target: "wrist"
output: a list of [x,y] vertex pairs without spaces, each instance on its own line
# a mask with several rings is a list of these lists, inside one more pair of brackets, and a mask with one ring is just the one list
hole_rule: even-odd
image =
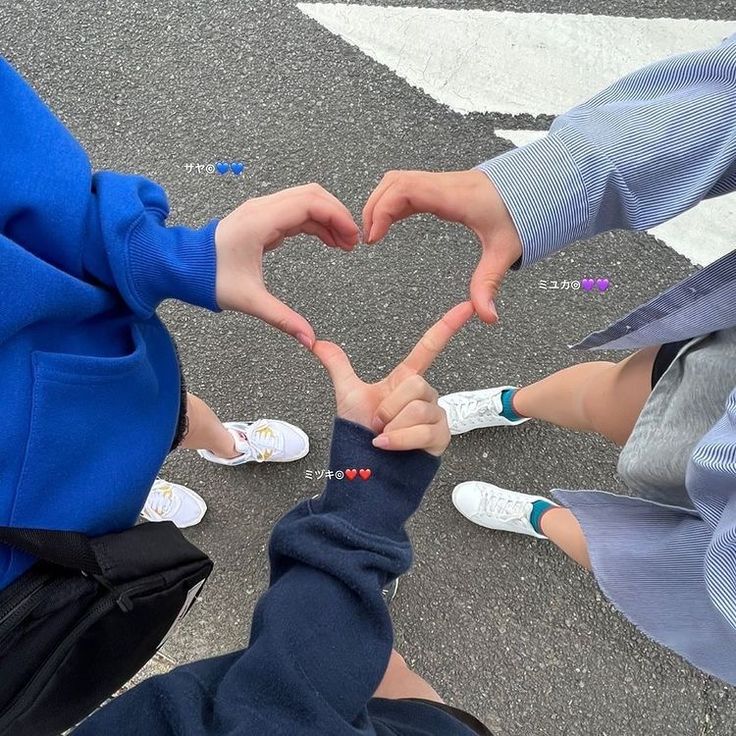
[[475,232],[484,248],[492,247],[505,268],[518,268],[522,260],[523,250],[521,238],[513,217],[492,177],[481,167],[469,171],[467,200],[469,211],[466,219],[469,225]]
[[130,232],[129,243],[130,275],[132,287],[142,306],[153,312],[163,299],[172,298],[215,311],[220,311],[216,299],[216,260],[214,238],[216,220],[211,221],[201,229],[196,230],[178,226],[169,228],[159,221],[158,216],[145,212]]
[[399,532],[405,523],[417,509],[440,464],[439,459],[423,451],[386,452],[372,446],[373,432],[353,422],[337,418],[334,424],[329,470],[343,477],[334,476],[327,484],[324,493],[313,505],[314,510],[321,513],[335,513],[354,526],[370,533],[392,536]]
[[531,265],[571,243],[588,235],[588,204],[587,189],[579,167],[569,150],[563,136],[551,134],[539,140],[522,147],[511,150],[478,166],[478,170],[484,173],[495,188],[518,234],[522,250],[521,266]]

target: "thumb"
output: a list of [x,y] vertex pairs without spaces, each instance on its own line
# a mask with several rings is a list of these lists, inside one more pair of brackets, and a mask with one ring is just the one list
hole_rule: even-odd
[[511,264],[503,255],[488,247],[484,247],[480,261],[472,277],[470,285],[470,295],[475,311],[483,322],[492,324],[498,321],[498,315],[495,303],[501,284]]
[[339,346],[332,342],[319,340],[314,343],[312,351],[321,363],[329,375],[337,392],[346,382],[356,377],[353,368],[347,355]]
[[248,310],[250,314],[293,337],[308,349],[312,348],[316,338],[313,328],[306,319],[264,289],[262,293],[258,294],[252,301],[252,307]]

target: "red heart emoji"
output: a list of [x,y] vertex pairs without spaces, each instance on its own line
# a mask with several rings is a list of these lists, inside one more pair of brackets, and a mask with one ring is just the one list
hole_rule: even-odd
[[354,468],[352,469],[346,469],[345,474],[345,475],[348,480],[352,480],[356,478],[358,471],[358,470]]
[[361,468],[359,472],[360,477],[364,480],[368,480],[371,476],[372,472],[371,469],[367,469]]

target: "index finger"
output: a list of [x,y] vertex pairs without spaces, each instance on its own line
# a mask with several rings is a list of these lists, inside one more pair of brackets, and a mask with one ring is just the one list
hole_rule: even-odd
[[425,182],[417,178],[414,172],[391,172],[371,196],[364,209],[363,217],[365,242],[371,244],[383,239],[395,223],[421,212],[434,212],[433,205],[425,195]]
[[475,314],[472,302],[466,301],[457,305],[449,311],[424,334],[420,340],[400,366],[419,374],[423,374],[457,333]]
[[357,243],[360,231],[347,207],[333,195],[319,185],[310,184],[277,193],[272,201],[273,205],[278,208],[278,227],[285,237],[300,232],[306,223],[313,222],[329,229],[338,242],[349,249]]
[[363,225],[363,238],[367,243],[373,224],[373,212],[378,202],[384,193],[390,186],[392,182],[392,173],[384,175],[384,176],[369,197],[363,209],[362,215]]

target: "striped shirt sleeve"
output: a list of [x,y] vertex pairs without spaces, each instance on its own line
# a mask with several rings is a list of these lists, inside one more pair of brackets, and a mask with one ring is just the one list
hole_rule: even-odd
[[645,230],[673,218],[705,198],[736,190],[736,34],[713,49],[674,56],[632,73],[555,120],[548,135],[540,140],[508,152],[480,165],[499,191],[515,223],[524,247],[520,267],[536,262],[574,241],[614,229]]

